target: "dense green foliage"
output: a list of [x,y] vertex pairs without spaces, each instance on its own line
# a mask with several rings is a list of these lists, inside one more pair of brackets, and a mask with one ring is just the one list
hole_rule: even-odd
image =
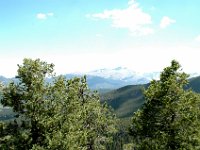
[[[0,110],[0,115],[5,113],[10,114],[10,120],[6,122],[0,122],[0,149],[5,150],[59,150],[122,150],[145,149],[156,150],[166,150],[185,149],[187,150],[200,149],[200,95],[193,91],[199,92],[199,87],[198,77],[190,80],[190,84],[188,86],[188,74],[181,72],[179,63],[173,60],[170,66],[165,68],[160,76],[160,80],[153,80],[150,84],[142,85],[127,86],[105,94],[101,95],[101,103],[98,93],[89,90],[85,76],[80,78],[75,77],[69,80],[62,76],[55,77],[54,72],[54,65],[38,60],[24,59],[23,65],[18,65],[18,75],[15,80],[19,81],[4,85],[0,84],[0,98],[4,108],[4,112]],[[105,101],[112,106],[120,120],[117,119],[110,108],[104,103]],[[47,82],[46,77],[52,78],[51,82]],[[133,114],[131,121],[127,118]]]
[[101,97],[102,101],[106,101],[115,111],[116,115],[121,118],[124,118],[132,116],[134,111],[136,111],[143,105],[144,101],[143,90],[149,85],[129,85],[131,86],[126,86],[121,88],[107,93],[102,95]]
[[45,77],[49,76],[53,76],[53,64],[48,64],[39,60],[24,59],[23,65],[19,65],[18,74],[19,83],[11,83],[3,88],[3,92],[2,105],[11,107],[16,114],[16,118],[13,122],[0,124],[0,149],[10,150],[11,149],[27,149],[40,150],[45,149],[54,150],[79,150],[77,149],[83,150],[106,149],[112,141],[113,136],[116,132],[116,118],[107,106],[107,105],[100,105],[100,99],[97,93],[92,92],[88,89],[85,77],[68,80],[61,76],[57,78],[55,78],[52,84],[45,82]]
[[[114,111],[118,117],[123,118],[128,118],[132,116],[134,112],[135,112],[140,108],[141,108],[144,103],[144,96],[143,91],[150,85],[148,84],[144,84],[142,85],[131,85],[120,88],[115,90],[107,89],[98,89],[98,91],[101,96],[101,102],[105,102],[114,109]],[[189,79],[189,84],[187,84],[185,88],[188,89],[192,89],[192,91],[199,93],[200,93],[200,76],[196,77],[194,77]],[[0,120],[7,120],[13,118],[13,115],[12,110],[8,109],[9,108],[0,108]],[[51,81],[51,78],[49,78],[45,81]],[[88,75],[87,77],[87,85],[88,83]],[[16,78],[14,81],[16,82]],[[89,86],[91,89],[90,85]]]
[[185,91],[183,87],[187,84],[188,75],[179,71],[180,67],[179,63],[173,60],[171,66],[164,69],[160,76],[160,80],[157,81],[153,80],[148,88],[144,93],[145,97],[145,103],[143,107],[135,113],[132,119],[132,124],[130,129],[130,133],[133,137],[133,142],[132,146],[138,149],[166,150],[167,149],[171,150],[180,149],[200,149],[200,99],[199,95],[191,91]]

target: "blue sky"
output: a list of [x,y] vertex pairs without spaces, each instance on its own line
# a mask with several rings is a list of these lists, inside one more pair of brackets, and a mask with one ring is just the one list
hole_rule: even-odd
[[200,12],[199,8],[200,4],[200,0],[170,0],[166,1],[150,0],[121,0],[119,1],[113,0],[22,0],[0,0],[0,75],[9,76],[16,75],[17,65],[22,63],[23,58],[39,58],[43,60],[56,65],[55,70],[58,74],[62,74],[72,72],[86,72],[94,69],[105,68],[112,68],[120,66],[127,67],[136,71],[141,72],[161,71],[165,66],[169,65],[172,59],[177,59],[182,65],[183,69],[187,72],[200,72],[198,65],[200,61],[198,56],[200,48],[200,20],[199,16]]

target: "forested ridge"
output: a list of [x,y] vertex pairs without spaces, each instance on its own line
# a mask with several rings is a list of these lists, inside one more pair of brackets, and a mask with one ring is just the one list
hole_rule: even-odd
[[[144,94],[144,90],[148,88],[150,84],[142,84],[138,85],[132,85],[124,86],[124,87],[101,94],[101,99],[104,103],[105,100],[109,106],[110,105],[113,108],[115,112],[118,117],[123,119],[126,118],[126,119],[132,116],[134,112],[135,112],[140,108],[141,108],[145,101]],[[195,92],[200,93],[200,76],[196,76],[198,77],[193,77],[188,79],[189,83],[183,87],[185,88],[183,89],[190,89]]]
[[[18,74],[16,78],[19,82],[12,82],[7,85],[0,85],[1,98],[1,102],[4,107],[11,107],[15,114],[14,118],[6,122],[0,122],[0,149],[5,150],[30,150],[58,150],[101,150],[105,149],[112,150],[139,150],[148,149],[153,150],[196,149],[200,149],[200,95],[189,88],[186,88],[188,84],[188,75],[181,71],[181,66],[177,61],[173,60],[170,66],[165,68],[161,73],[159,80],[153,80],[145,89],[134,92],[127,91],[137,98],[143,92],[143,102],[139,101],[140,96],[136,102],[143,107],[129,105],[129,108],[137,110],[132,116],[131,121],[121,120],[115,114],[112,108],[105,103],[100,103],[100,97],[98,93],[89,89],[87,83],[87,77],[75,78],[68,80],[62,76],[56,77],[54,71],[54,65],[40,60],[24,59],[23,64],[18,66]],[[53,82],[49,83],[44,81],[47,76],[53,78]],[[118,107],[118,103],[113,102],[114,109]],[[191,82],[197,87],[199,85],[192,80]],[[123,101],[125,97],[121,97],[118,101]],[[135,86],[135,89],[140,88],[142,86]],[[108,93],[107,97],[111,96]]]

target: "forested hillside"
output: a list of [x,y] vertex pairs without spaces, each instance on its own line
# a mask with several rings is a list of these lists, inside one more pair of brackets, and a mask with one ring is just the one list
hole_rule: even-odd
[[127,117],[129,117],[133,115],[133,112],[137,111],[142,105],[144,102],[144,98],[143,93],[144,89],[149,85],[129,85],[131,86],[126,86],[112,91],[102,95],[102,97],[101,97],[103,102],[105,101],[114,109],[117,116],[122,118]]
[[[64,76],[54,77],[54,65],[44,62],[39,59],[34,60],[30,59],[24,59],[23,64],[18,66],[18,74],[16,78],[19,82],[11,82],[9,85],[0,85],[1,102],[4,107],[4,111],[0,111],[1,118],[0,127],[0,149],[5,150],[15,149],[16,150],[55,150],[59,149],[64,150],[101,150],[105,149],[110,150],[119,150],[148,149],[153,150],[168,149],[172,150],[179,149],[189,149],[187,150],[199,149],[200,145],[200,95],[196,92],[200,91],[199,82],[200,84],[200,77],[193,78],[188,81],[189,76],[181,71],[179,62],[173,60],[170,66],[165,68],[161,73],[159,80],[153,80],[151,83],[143,85],[134,85],[126,86],[110,92],[101,95],[101,99],[98,93],[89,89],[86,81],[86,77],[67,79]],[[51,82],[46,82],[46,77],[52,77]],[[9,114],[5,117],[5,113]]]
[[188,90],[190,88],[191,89],[195,92],[200,93],[200,76],[192,78],[189,80],[189,84],[187,86]]
[[[149,85],[150,84],[144,84],[142,85],[131,85],[125,86],[121,88],[115,90],[107,89],[98,89],[99,94],[100,92],[101,98],[101,102],[105,102],[114,109],[118,117],[123,118],[124,118],[132,116],[135,111],[136,111],[143,105],[144,101],[144,97],[143,92]],[[195,92],[200,93],[200,76],[192,78],[190,78],[187,86],[185,86],[186,89],[190,89],[194,91]],[[3,120],[12,119],[15,114],[8,108],[1,109],[0,114],[0,119]],[[5,77],[4,79],[7,81]],[[90,81],[93,82],[95,81]]]
[[[144,103],[144,93],[143,95],[144,90],[148,88],[149,84],[145,84],[143,85],[131,85],[120,88],[116,90],[111,91],[101,95],[101,97],[102,101],[106,101],[115,111],[118,117],[122,118],[131,117],[135,111],[136,112],[139,108],[141,108]],[[189,83],[185,86],[185,89],[190,89],[195,92],[200,93],[200,76],[192,78],[189,79]]]

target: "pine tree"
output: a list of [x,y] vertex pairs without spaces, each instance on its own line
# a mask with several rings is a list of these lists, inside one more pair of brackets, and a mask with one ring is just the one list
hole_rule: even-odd
[[[25,149],[42,150],[46,149],[53,150],[74,150],[83,149],[87,150],[104,149],[108,143],[112,143],[112,136],[116,131],[116,120],[115,116],[106,105],[100,105],[100,99],[97,93],[90,91],[87,85],[86,77],[67,80],[62,76],[58,77],[55,77],[53,71],[54,64],[49,64],[38,59],[34,60],[30,59],[24,59],[23,65],[17,65],[19,66],[17,79],[20,81],[17,83],[12,82],[7,86],[3,87],[3,92],[2,105],[11,107],[16,114],[16,119],[12,122],[8,124],[0,124],[1,142],[0,149]],[[47,76],[52,77],[54,82],[48,84],[45,80]]]
[[200,103],[200,98],[198,94],[191,91],[185,91],[184,87],[188,82],[188,75],[180,71],[180,64],[174,60],[171,62],[171,66],[165,68],[163,72],[162,72],[158,81],[154,80],[151,83],[149,87],[144,93],[146,101],[143,107],[133,115],[132,122],[129,133],[133,136],[134,140],[133,144],[136,149],[143,149],[162,150],[170,149],[168,150],[181,149],[200,149],[200,113],[199,109]]

